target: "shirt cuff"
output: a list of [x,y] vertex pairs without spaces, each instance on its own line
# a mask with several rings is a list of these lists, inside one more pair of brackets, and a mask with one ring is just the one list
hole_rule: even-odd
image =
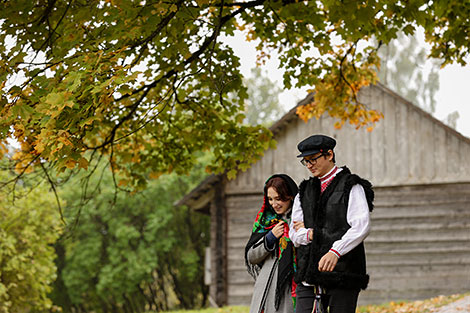
[[306,234],[306,239],[307,243],[309,243],[313,240],[310,240],[309,235],[310,231],[314,229],[311,228],[308,228]]
[[330,249],[329,252],[331,252],[339,258],[342,256],[335,250],[334,249]]

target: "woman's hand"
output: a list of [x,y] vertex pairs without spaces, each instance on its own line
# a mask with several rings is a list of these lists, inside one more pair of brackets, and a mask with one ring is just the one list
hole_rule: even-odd
[[[305,226],[304,222],[300,221],[295,221],[293,222],[293,226],[295,230],[296,231],[297,231],[302,228],[305,228]],[[308,238],[310,241],[313,240],[313,229],[309,229],[308,232]]]
[[279,239],[283,234],[284,232],[284,225],[283,227],[284,222],[282,221],[280,221],[271,231],[275,237]]
[[293,223],[295,231],[297,231],[302,228],[305,228],[304,222],[300,221],[294,221]]

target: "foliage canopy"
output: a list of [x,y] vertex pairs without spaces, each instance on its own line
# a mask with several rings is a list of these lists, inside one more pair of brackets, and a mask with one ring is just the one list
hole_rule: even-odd
[[[347,121],[358,126],[370,126],[381,118],[381,113],[369,109],[357,101],[356,94],[361,87],[376,82],[376,69],[379,65],[376,42],[386,44],[400,32],[411,35],[419,25],[424,28],[426,40],[433,46],[429,56],[443,59],[443,65],[454,62],[464,65],[469,52],[470,32],[470,3],[458,0],[410,1],[382,0],[378,1],[334,0],[303,1],[293,0],[257,0],[245,1],[223,0],[143,0],[137,1],[125,0],[77,1],[11,0],[0,3],[0,61],[1,103],[0,141],[14,136],[21,144],[21,151],[14,155],[19,173],[27,171],[45,159],[59,170],[79,168],[87,169],[92,154],[86,155],[87,150],[107,155],[113,169],[126,175],[121,184],[143,185],[148,176],[155,177],[170,171],[185,172],[195,161],[194,152],[208,149],[213,155],[211,170],[218,171],[244,169],[261,156],[264,150],[274,143],[267,128],[243,125],[243,103],[247,96],[239,69],[239,61],[230,48],[218,39],[221,34],[232,35],[237,29],[245,32],[248,40],[258,40],[258,56],[260,64],[275,50],[280,57],[280,66],[285,69],[284,84],[286,88],[308,86],[315,87],[315,101],[298,109],[299,116],[305,120],[327,113],[338,119],[337,128]],[[228,97],[234,91],[239,97]]]

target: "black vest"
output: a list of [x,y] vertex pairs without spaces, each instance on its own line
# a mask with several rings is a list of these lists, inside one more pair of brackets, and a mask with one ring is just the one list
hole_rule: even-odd
[[351,226],[347,222],[347,212],[350,190],[356,184],[363,186],[370,211],[372,211],[374,195],[371,183],[353,174],[344,166],[342,171],[337,174],[323,193],[320,193],[320,179],[313,177],[300,183],[299,194],[303,212],[305,228],[314,228],[313,241],[307,245],[301,245],[297,251],[297,271],[295,277],[297,283],[305,282],[311,284],[320,285],[327,288],[344,288],[348,289],[357,288],[366,289],[370,277],[366,274],[366,260],[363,242],[340,258],[333,272],[318,272],[318,263],[322,256],[327,253],[335,241],[339,240]]

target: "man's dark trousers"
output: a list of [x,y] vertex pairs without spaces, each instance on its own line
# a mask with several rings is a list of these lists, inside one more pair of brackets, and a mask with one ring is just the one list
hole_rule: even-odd
[[[359,289],[329,289],[322,296],[322,304],[326,312],[331,313],[355,313],[356,309],[358,296],[360,291]],[[296,305],[296,313],[311,313],[313,308],[313,304],[315,297],[315,288],[312,286],[306,286],[302,284],[298,284],[296,291],[297,296]]]

